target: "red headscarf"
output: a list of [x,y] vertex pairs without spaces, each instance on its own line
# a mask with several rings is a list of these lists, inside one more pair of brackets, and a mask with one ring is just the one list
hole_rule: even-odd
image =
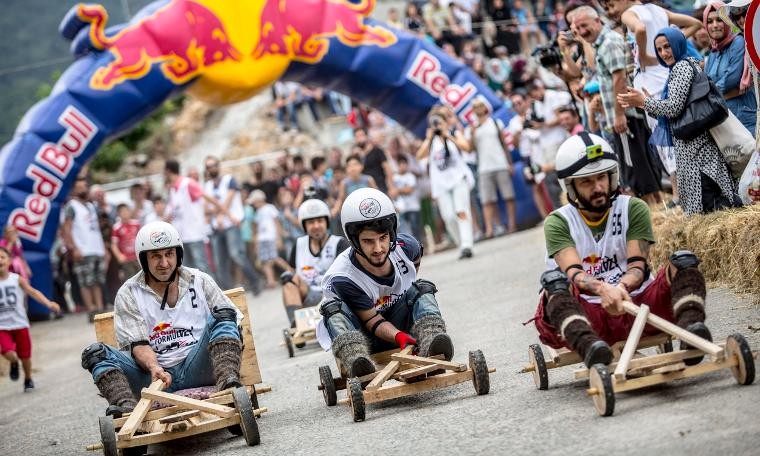
[[[726,23],[721,21],[724,32],[724,36],[721,41],[716,41],[711,38],[710,40],[713,52],[719,52],[728,47],[735,37],[735,34],[731,31],[731,27]],[[706,30],[708,30],[708,17],[711,12],[717,12],[719,8],[725,6],[725,3],[719,0],[711,1],[703,11],[703,25]]]

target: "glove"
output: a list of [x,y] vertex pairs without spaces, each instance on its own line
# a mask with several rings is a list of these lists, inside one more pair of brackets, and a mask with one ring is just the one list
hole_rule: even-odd
[[399,348],[404,349],[408,345],[416,345],[417,341],[411,336],[403,331],[399,331],[394,337],[395,341],[399,347]]

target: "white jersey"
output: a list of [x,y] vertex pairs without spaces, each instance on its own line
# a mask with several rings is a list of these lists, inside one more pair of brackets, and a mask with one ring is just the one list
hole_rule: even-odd
[[[205,192],[213,197],[222,204],[223,204],[227,197],[233,177],[228,174],[220,177],[219,185],[215,187],[213,179],[205,182]],[[235,194],[232,198],[228,211],[232,216],[239,221],[243,220],[245,215],[241,196],[239,190],[235,190]],[[216,217],[212,217],[211,224],[213,229],[220,230],[230,228],[233,224],[229,217],[225,216],[221,227],[217,222]]]
[[188,188],[191,179],[184,177],[180,177],[181,181],[175,190],[174,186],[170,190],[170,195],[168,204],[170,212],[172,215],[172,224],[178,231],[182,240],[186,243],[204,241],[206,238],[206,231],[207,227],[202,198],[193,201]]
[[325,301],[339,298],[335,293],[332,286],[332,279],[338,277],[346,277],[367,295],[375,304],[374,309],[381,313],[393,307],[416,280],[417,276],[413,261],[408,258],[401,247],[397,247],[390,253],[389,258],[393,264],[394,278],[393,283],[389,286],[377,283],[372,277],[355,266],[351,261],[350,256],[353,249],[347,249],[338,256],[323,278],[322,287]]
[[431,192],[434,199],[442,197],[445,193],[451,190],[465,179],[470,190],[474,185],[474,176],[465,162],[462,154],[456,145],[452,140],[447,140],[446,145],[449,151],[449,157],[447,161],[445,154],[446,148],[442,139],[437,135],[431,140],[429,159],[429,174],[431,185]]
[[[556,210],[567,222],[584,270],[588,274],[613,285],[617,284],[627,268],[627,244],[626,235],[629,226],[628,213],[630,196],[621,195],[616,198],[611,207],[604,233],[598,241],[594,239],[590,229],[583,220],[578,209],[568,204]],[[645,290],[653,280],[651,273],[638,289],[630,293],[631,296],[636,296]],[[592,303],[601,303],[601,297],[582,294],[583,298]],[[546,261],[547,269],[551,270],[558,268],[556,262],[547,256]]]
[[148,291],[136,285],[131,287],[140,311],[147,325],[148,331],[149,344],[156,354],[158,362],[164,368],[172,367],[182,362],[203,336],[210,312],[200,278],[194,275],[194,283],[172,309],[168,305],[162,310],[155,296]]
[[322,292],[322,280],[325,274],[336,259],[338,244],[343,239],[339,236],[331,235],[321,250],[316,256],[312,254],[309,245],[309,237],[305,236],[299,237],[296,242],[295,268],[296,272],[309,286],[311,290]]
[[[632,41],[632,51],[635,68],[633,84],[635,88],[640,89],[645,88],[654,97],[658,99],[668,79],[669,69],[659,64],[647,66],[642,68],[639,61],[639,55],[641,51],[638,46],[634,34],[629,32],[628,39]],[[647,40],[647,47],[646,51],[648,55],[656,57],[657,53],[654,47],[654,38],[660,30],[669,26],[669,21],[666,10],[659,6],[652,4],[644,4],[631,6],[629,10],[636,14],[641,22],[645,25]]]
[[83,203],[76,199],[72,199],[69,203],[69,207],[73,210],[74,215],[72,221],[72,236],[74,243],[79,250],[82,256],[105,256],[105,248],[100,227],[96,208],[93,203],[89,202]]
[[14,273],[9,273],[8,277],[4,280],[0,280],[0,330],[12,330],[26,328],[30,326],[25,307],[25,295],[19,284],[19,275]]

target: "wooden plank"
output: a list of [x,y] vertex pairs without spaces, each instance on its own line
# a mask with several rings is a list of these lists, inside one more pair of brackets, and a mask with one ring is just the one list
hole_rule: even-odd
[[679,371],[685,368],[686,366],[684,362],[679,362],[674,364],[669,364],[652,370],[651,373],[654,374],[661,374],[670,372]]
[[[144,421],[154,420],[180,412],[186,409],[175,406],[172,406],[150,411],[144,418]],[[227,395],[206,399],[205,402],[216,404],[233,404],[232,394]],[[122,417],[114,420],[114,426],[118,428],[123,425],[132,414],[126,414]]]
[[646,325],[647,319],[650,312],[649,308],[646,304],[642,304],[637,310],[636,318],[629,332],[628,336],[614,372],[615,378],[619,380],[625,379],[627,370],[640,341],[641,336]]
[[394,354],[390,357],[395,361],[401,361],[416,365],[435,365],[443,369],[452,370],[456,372],[461,372],[467,370],[467,366],[463,364],[442,360],[405,354],[401,353]]
[[245,290],[242,288],[234,288],[236,289],[226,290],[224,293],[241,312],[244,317],[241,323],[241,331],[243,339],[243,351],[241,355],[241,361],[240,374],[241,382],[245,385],[254,385],[262,382],[260,370],[257,359],[250,315],[245,295]]
[[[700,350],[710,355],[715,359],[719,359],[724,357],[724,350],[718,345],[703,339],[654,314],[650,313],[648,317],[648,323],[658,329],[674,336],[681,340],[686,342],[691,346]],[[635,316],[638,309],[637,305],[631,302],[624,302],[623,305],[626,312]]]
[[113,312],[107,312],[105,313],[97,314],[94,318],[94,327],[97,341],[116,348],[117,346],[113,321]]
[[416,383],[403,383],[386,386],[374,391],[364,391],[365,404],[370,404],[432,390],[450,386],[472,380],[472,370],[467,370],[463,372],[447,372]]
[[[372,380],[367,386],[365,390],[371,391],[376,390],[398,370],[401,364],[401,361],[395,359],[388,363]],[[408,346],[399,353],[405,355],[411,354],[414,347],[412,346]]]
[[181,412],[176,414],[161,418],[158,421],[163,424],[168,423],[173,423],[185,420],[191,417],[196,416],[200,414],[200,410],[192,410],[190,411]]
[[432,372],[441,369],[436,365],[429,365],[425,366],[417,367],[405,370],[397,373],[397,377],[402,381]]
[[[649,370],[661,367],[678,362],[684,359],[694,357],[703,353],[698,350],[693,349],[686,351],[679,351],[646,356],[632,359],[629,365],[628,372],[632,372],[638,370]],[[574,370],[574,379],[576,380],[588,378],[588,368]],[[609,369],[615,369],[618,362],[614,362],[609,365]]]
[[[117,441],[117,448],[121,449],[134,447],[144,445],[149,445],[173,440],[225,428],[240,423],[239,415],[236,414],[227,418],[215,418],[208,421],[202,422],[187,429],[187,431],[170,433],[158,432],[149,434],[139,435],[127,441]],[[198,417],[190,419],[192,421]]]
[[225,418],[231,416],[236,413],[234,408],[216,404],[210,402],[198,400],[160,391],[152,391],[143,389],[142,393],[142,397],[177,406],[183,409],[192,410],[198,410],[206,412]]
[[140,424],[149,411],[152,403],[149,397],[145,396],[145,392],[160,392],[164,389],[165,385],[162,380],[155,380],[149,387],[142,390],[141,398],[137,405],[125,423],[119,431],[117,435],[118,439],[125,440],[130,440],[133,436]]
[[621,382],[613,381],[613,388],[615,393],[629,391],[667,382],[680,379],[692,377],[732,367],[739,363],[735,356],[730,359],[724,358],[720,360],[710,362],[706,362],[674,372],[663,373],[659,374],[652,374],[644,377],[633,379],[628,379]]

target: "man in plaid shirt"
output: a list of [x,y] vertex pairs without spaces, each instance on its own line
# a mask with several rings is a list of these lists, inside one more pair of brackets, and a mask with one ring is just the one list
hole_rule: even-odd
[[134,409],[141,390],[153,381],[162,380],[167,391],[171,391],[215,384],[218,390],[241,386],[239,372],[242,348],[241,335],[238,326],[238,311],[209,275],[199,270],[182,265],[184,247],[176,229],[166,222],[156,221],[146,225],[136,234],[135,249],[142,271],[124,283],[117,293],[114,309],[114,326],[118,348],[95,342],[82,352],[82,366],[92,374],[95,384],[109,404],[106,414],[117,417]]
[[627,92],[627,88],[632,85],[627,69],[631,59],[630,49],[623,36],[603,25],[597,11],[589,6],[582,6],[573,11],[573,24],[581,38],[592,44],[596,52],[596,69],[606,121],[605,135],[614,146],[622,171],[623,182],[635,194],[651,205],[660,202],[660,165],[652,160],[652,155],[648,153],[648,143],[650,132],[643,114],[633,109],[626,110],[615,100],[618,94]]

